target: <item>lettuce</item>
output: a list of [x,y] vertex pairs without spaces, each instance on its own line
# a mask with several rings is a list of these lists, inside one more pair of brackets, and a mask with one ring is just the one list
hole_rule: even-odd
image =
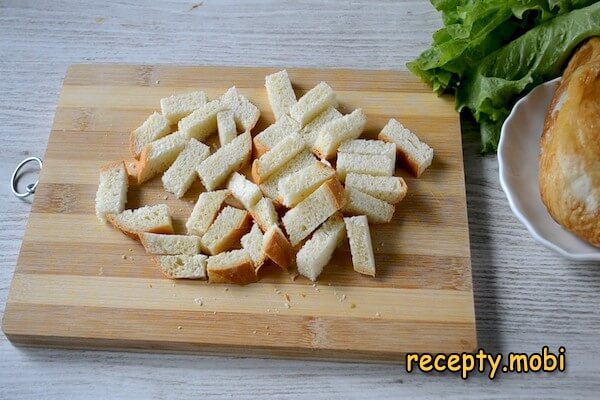
[[[433,45],[407,66],[409,70],[431,85],[435,92],[440,93],[445,91],[456,92],[457,109],[469,108],[481,126],[483,152],[496,150],[501,125],[514,98],[527,91],[542,80],[558,76],[563,65],[576,45],[584,39],[598,34],[597,0],[431,0],[435,8],[440,11],[445,27],[433,34]],[[585,7],[585,11],[573,11]]]
[[496,150],[499,138],[501,125],[508,115],[510,107],[518,96],[527,92],[542,82],[559,76],[575,47],[588,37],[600,35],[600,1],[596,4],[564,14],[548,21],[530,30],[507,45],[486,56],[479,63],[472,73],[466,76],[456,90],[456,104],[459,111],[467,107],[481,125],[482,149],[485,152]]

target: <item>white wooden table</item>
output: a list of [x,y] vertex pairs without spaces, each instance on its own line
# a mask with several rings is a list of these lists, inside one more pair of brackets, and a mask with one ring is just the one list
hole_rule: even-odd
[[[182,398],[186,397],[227,398],[231,397],[264,398],[338,397],[349,398],[445,397],[463,399],[510,398],[599,398],[600,388],[600,340],[600,264],[568,262],[535,243],[512,214],[498,181],[498,165],[494,156],[480,157],[477,139],[465,139],[466,180],[472,248],[474,285],[479,342],[488,352],[540,352],[542,345],[567,347],[567,373],[502,375],[492,382],[484,375],[475,374],[466,382],[452,374],[407,374],[402,366],[207,357],[203,356],[15,348],[0,334],[0,399],[56,398]],[[61,83],[69,63],[93,62],[340,67],[383,69],[400,69],[429,44],[432,33],[442,24],[438,15],[427,1],[238,1],[207,0],[200,2],[165,0],[135,2],[1,0],[0,11],[0,314],[3,310],[31,204],[12,197],[8,184],[13,167],[25,156],[44,154]]]

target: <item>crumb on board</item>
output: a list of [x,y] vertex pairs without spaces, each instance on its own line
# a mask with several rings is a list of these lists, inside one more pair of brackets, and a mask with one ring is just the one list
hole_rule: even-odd
[[375,317],[379,318],[381,316],[380,312],[376,312],[375,315]]
[[265,329],[269,330],[267,329],[269,329],[269,325],[265,325]]
[[128,259],[126,258],[128,257],[124,254],[120,257],[124,260]]
[[290,296],[286,293],[285,292],[284,297],[288,303],[290,300]]
[[129,252],[133,252],[133,248],[129,248],[129,250],[128,248]]
[[276,287],[274,290],[274,293],[279,294],[282,292],[278,289]]
[[269,336],[270,334],[270,332],[267,332],[266,335]]
[[284,304],[287,309],[289,309],[291,307],[289,303],[285,302],[287,303]]
[[306,294],[302,293],[300,293],[300,295],[302,298],[306,298]]
[[201,298],[196,298],[195,297],[194,302],[197,304],[201,306],[203,305],[203,302]]
[[160,80],[156,80],[156,84],[160,84]]
[[179,330],[183,329],[182,328],[182,326],[180,325],[176,328]]
[[290,277],[291,281],[295,281],[298,276],[299,276],[298,273],[294,273],[290,275]]
[[152,288],[153,287],[152,284],[149,284],[149,288]]
[[351,303],[351,304],[350,308],[353,309],[357,307],[355,303]]
[[251,333],[256,334],[257,332],[257,330],[253,330],[253,332]]
[[344,293],[341,298],[342,300],[346,300],[347,297]]
[[213,311],[213,315],[216,315],[218,313],[215,311]]

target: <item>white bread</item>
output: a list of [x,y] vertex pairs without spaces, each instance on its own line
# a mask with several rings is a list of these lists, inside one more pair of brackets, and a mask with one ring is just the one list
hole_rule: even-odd
[[328,166],[320,162],[316,162],[311,165],[293,173],[281,179],[278,184],[279,195],[281,204],[289,208],[293,207],[307,197],[319,187],[323,183],[335,175],[335,170]]
[[311,89],[294,104],[290,109],[290,115],[303,126],[305,125],[330,106],[337,107],[337,98],[332,88],[326,82],[321,82]]
[[266,258],[266,255],[263,250],[263,246],[264,236],[259,226],[255,223],[249,233],[248,233],[241,238],[241,242],[242,248],[246,250],[250,256],[254,264],[255,269],[259,269],[263,265]]
[[250,158],[252,150],[252,144],[250,132],[246,132],[238,136],[228,144],[222,147],[202,162],[197,168],[197,172],[204,186],[208,190],[213,190],[225,182],[228,177],[234,172],[240,169],[247,163]]
[[403,178],[392,176],[375,176],[360,174],[350,173],[346,176],[345,183],[345,187],[355,189],[391,204],[396,204],[404,198],[407,192],[407,186]]
[[191,235],[195,235],[199,236],[203,236],[212,224],[222,206],[224,201],[232,193],[228,190],[218,190],[220,191],[208,192],[204,192],[200,194],[191,214],[186,223],[187,233]]
[[276,172],[284,167],[288,162],[305,149],[305,144],[298,134],[295,134],[288,136],[279,142],[270,150],[254,161],[252,168],[252,177],[255,182],[260,183],[265,181]]
[[174,162],[162,176],[163,187],[167,191],[174,194],[177,198],[181,198],[185,194],[192,184],[197,176],[196,169],[202,161],[208,157],[210,153],[209,147],[194,139],[190,139],[183,150]]
[[201,242],[203,250],[210,255],[214,255],[233,248],[239,244],[239,239],[249,230],[251,221],[250,217],[247,211],[238,209],[230,206],[226,206],[217,217],[207,231],[202,237]]
[[336,167],[338,175],[341,181],[345,181],[347,173],[357,173],[376,176],[392,176],[395,171],[395,164],[390,158],[383,155],[353,154],[348,153],[339,153],[337,158]]
[[217,113],[217,127],[220,145],[220,146],[224,146],[233,140],[237,135],[237,130],[233,111],[229,110],[224,110]]
[[100,167],[99,183],[96,195],[96,200],[95,207],[97,217],[102,221],[106,221],[106,214],[116,214],[120,213],[125,209],[125,205],[127,201],[128,183],[129,179],[124,161],[113,163]]
[[161,110],[164,117],[173,125],[183,118],[190,114],[195,110],[205,105],[207,101],[207,98],[205,93],[201,91],[195,91],[195,92],[173,95],[169,97],[160,99]]
[[207,279],[206,268],[207,256],[202,254],[194,255],[185,255],[182,254],[178,255],[152,256],[154,262],[164,275],[172,279]]
[[260,116],[260,110],[244,96],[239,94],[235,86],[233,86],[227,90],[225,94],[221,96],[220,101],[227,108],[233,111],[236,124],[239,131],[251,131],[256,124]]
[[125,166],[128,177],[129,185],[137,185],[137,171],[138,165],[137,167],[138,161],[134,159],[133,160],[125,161]]
[[139,235],[141,242],[147,252],[151,254],[170,255],[180,255],[178,254],[194,255],[200,253],[200,237],[196,236],[186,235],[160,234],[141,232]]
[[184,135],[189,138],[195,138],[201,141],[206,140],[211,135],[217,131],[217,114],[227,108],[227,107],[218,100],[214,100],[207,103],[203,106],[195,110],[190,114],[178,122],[178,130]]
[[229,179],[227,186],[233,196],[243,205],[246,210],[250,210],[262,197],[262,193],[259,187],[244,176],[236,172],[234,172]]
[[387,223],[391,221],[395,210],[394,206],[384,201],[350,187],[346,187],[346,201],[343,210],[344,214],[353,215],[366,215],[370,223]]
[[286,70],[283,70],[265,77],[265,85],[269,102],[276,120],[277,120],[289,113],[289,109],[297,102],[295,93],[294,93],[290,79]]
[[373,276],[375,276],[376,270],[375,262],[370,233],[367,216],[354,216],[356,217],[344,218],[351,251],[352,261],[354,270],[362,274]]
[[352,113],[333,120],[323,125],[318,134],[312,149],[314,153],[321,158],[329,159],[333,157],[342,143],[349,140],[358,138],[361,134],[366,124],[366,116],[362,109],[355,109]]
[[304,150],[299,154],[287,163],[288,164],[273,175],[265,182],[259,185],[264,195],[277,202],[280,196],[278,189],[279,181],[283,178],[306,167],[318,162],[315,156],[309,150]]
[[207,272],[210,283],[228,283],[244,285],[258,281],[255,268],[251,258],[247,251],[242,249],[221,253],[217,255],[209,257],[207,261]]
[[396,146],[392,143],[385,142],[380,140],[353,139],[342,143],[338,149],[339,153],[361,154],[372,155],[386,155],[395,165],[396,159]]
[[345,201],[344,190],[337,178],[332,178],[323,184],[314,192],[301,202],[287,212],[282,219],[286,231],[290,238],[291,245],[295,246],[301,241],[309,235],[321,224],[337,211],[344,207]]
[[325,124],[338,118],[342,117],[342,115],[335,107],[331,106],[322,112],[300,130],[300,135],[305,141],[308,147],[312,149],[318,136],[320,130]]
[[320,275],[324,268],[330,261],[334,251],[342,242],[346,235],[346,230],[343,218],[340,213],[336,213],[327,220],[312,236],[303,246],[298,252],[296,256],[296,261],[298,273],[313,281]]
[[139,161],[137,165],[137,174],[138,185],[152,178],[158,174],[166,170],[175,160],[179,154],[184,148],[187,143],[188,139],[177,131],[156,141],[152,142],[145,146],[141,153]]
[[264,233],[263,250],[267,257],[282,269],[287,270],[291,264],[293,259],[293,249],[288,239],[277,225],[273,225]]
[[170,133],[170,121],[161,114],[156,112],[152,113],[142,125],[131,132],[129,144],[131,153],[134,158],[138,159],[143,148],[148,144],[163,137],[169,133]]
[[258,201],[256,205],[249,209],[249,211],[252,217],[262,230],[264,233],[273,225],[278,225],[278,215],[271,199],[264,197]]
[[126,210],[119,214],[115,214],[107,215],[107,220],[116,228],[128,236],[139,241],[139,233],[144,232],[169,234],[173,234],[173,228],[168,206],[165,204],[158,204],[160,205],[146,206],[132,210]]
[[397,153],[400,160],[418,177],[431,165],[433,157],[433,150],[427,144],[423,142],[412,132],[403,126],[401,123],[394,119],[390,119],[378,136],[379,139],[396,145]]
[[288,115],[283,116],[274,123],[255,136],[253,140],[256,156],[259,157],[274,147],[279,141],[288,136],[300,132],[300,124]]

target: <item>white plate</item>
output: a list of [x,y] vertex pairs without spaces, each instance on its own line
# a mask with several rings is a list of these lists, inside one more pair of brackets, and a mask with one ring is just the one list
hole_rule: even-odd
[[539,143],[543,127],[544,118],[549,104],[559,83],[560,78],[539,85],[526,96],[517,102],[509,116],[503,124],[498,150],[500,182],[509,202],[511,208],[517,217],[527,228],[536,241],[570,259],[583,260],[600,260],[600,249],[585,242],[563,228],[552,219],[541,199],[538,181],[538,169]]

